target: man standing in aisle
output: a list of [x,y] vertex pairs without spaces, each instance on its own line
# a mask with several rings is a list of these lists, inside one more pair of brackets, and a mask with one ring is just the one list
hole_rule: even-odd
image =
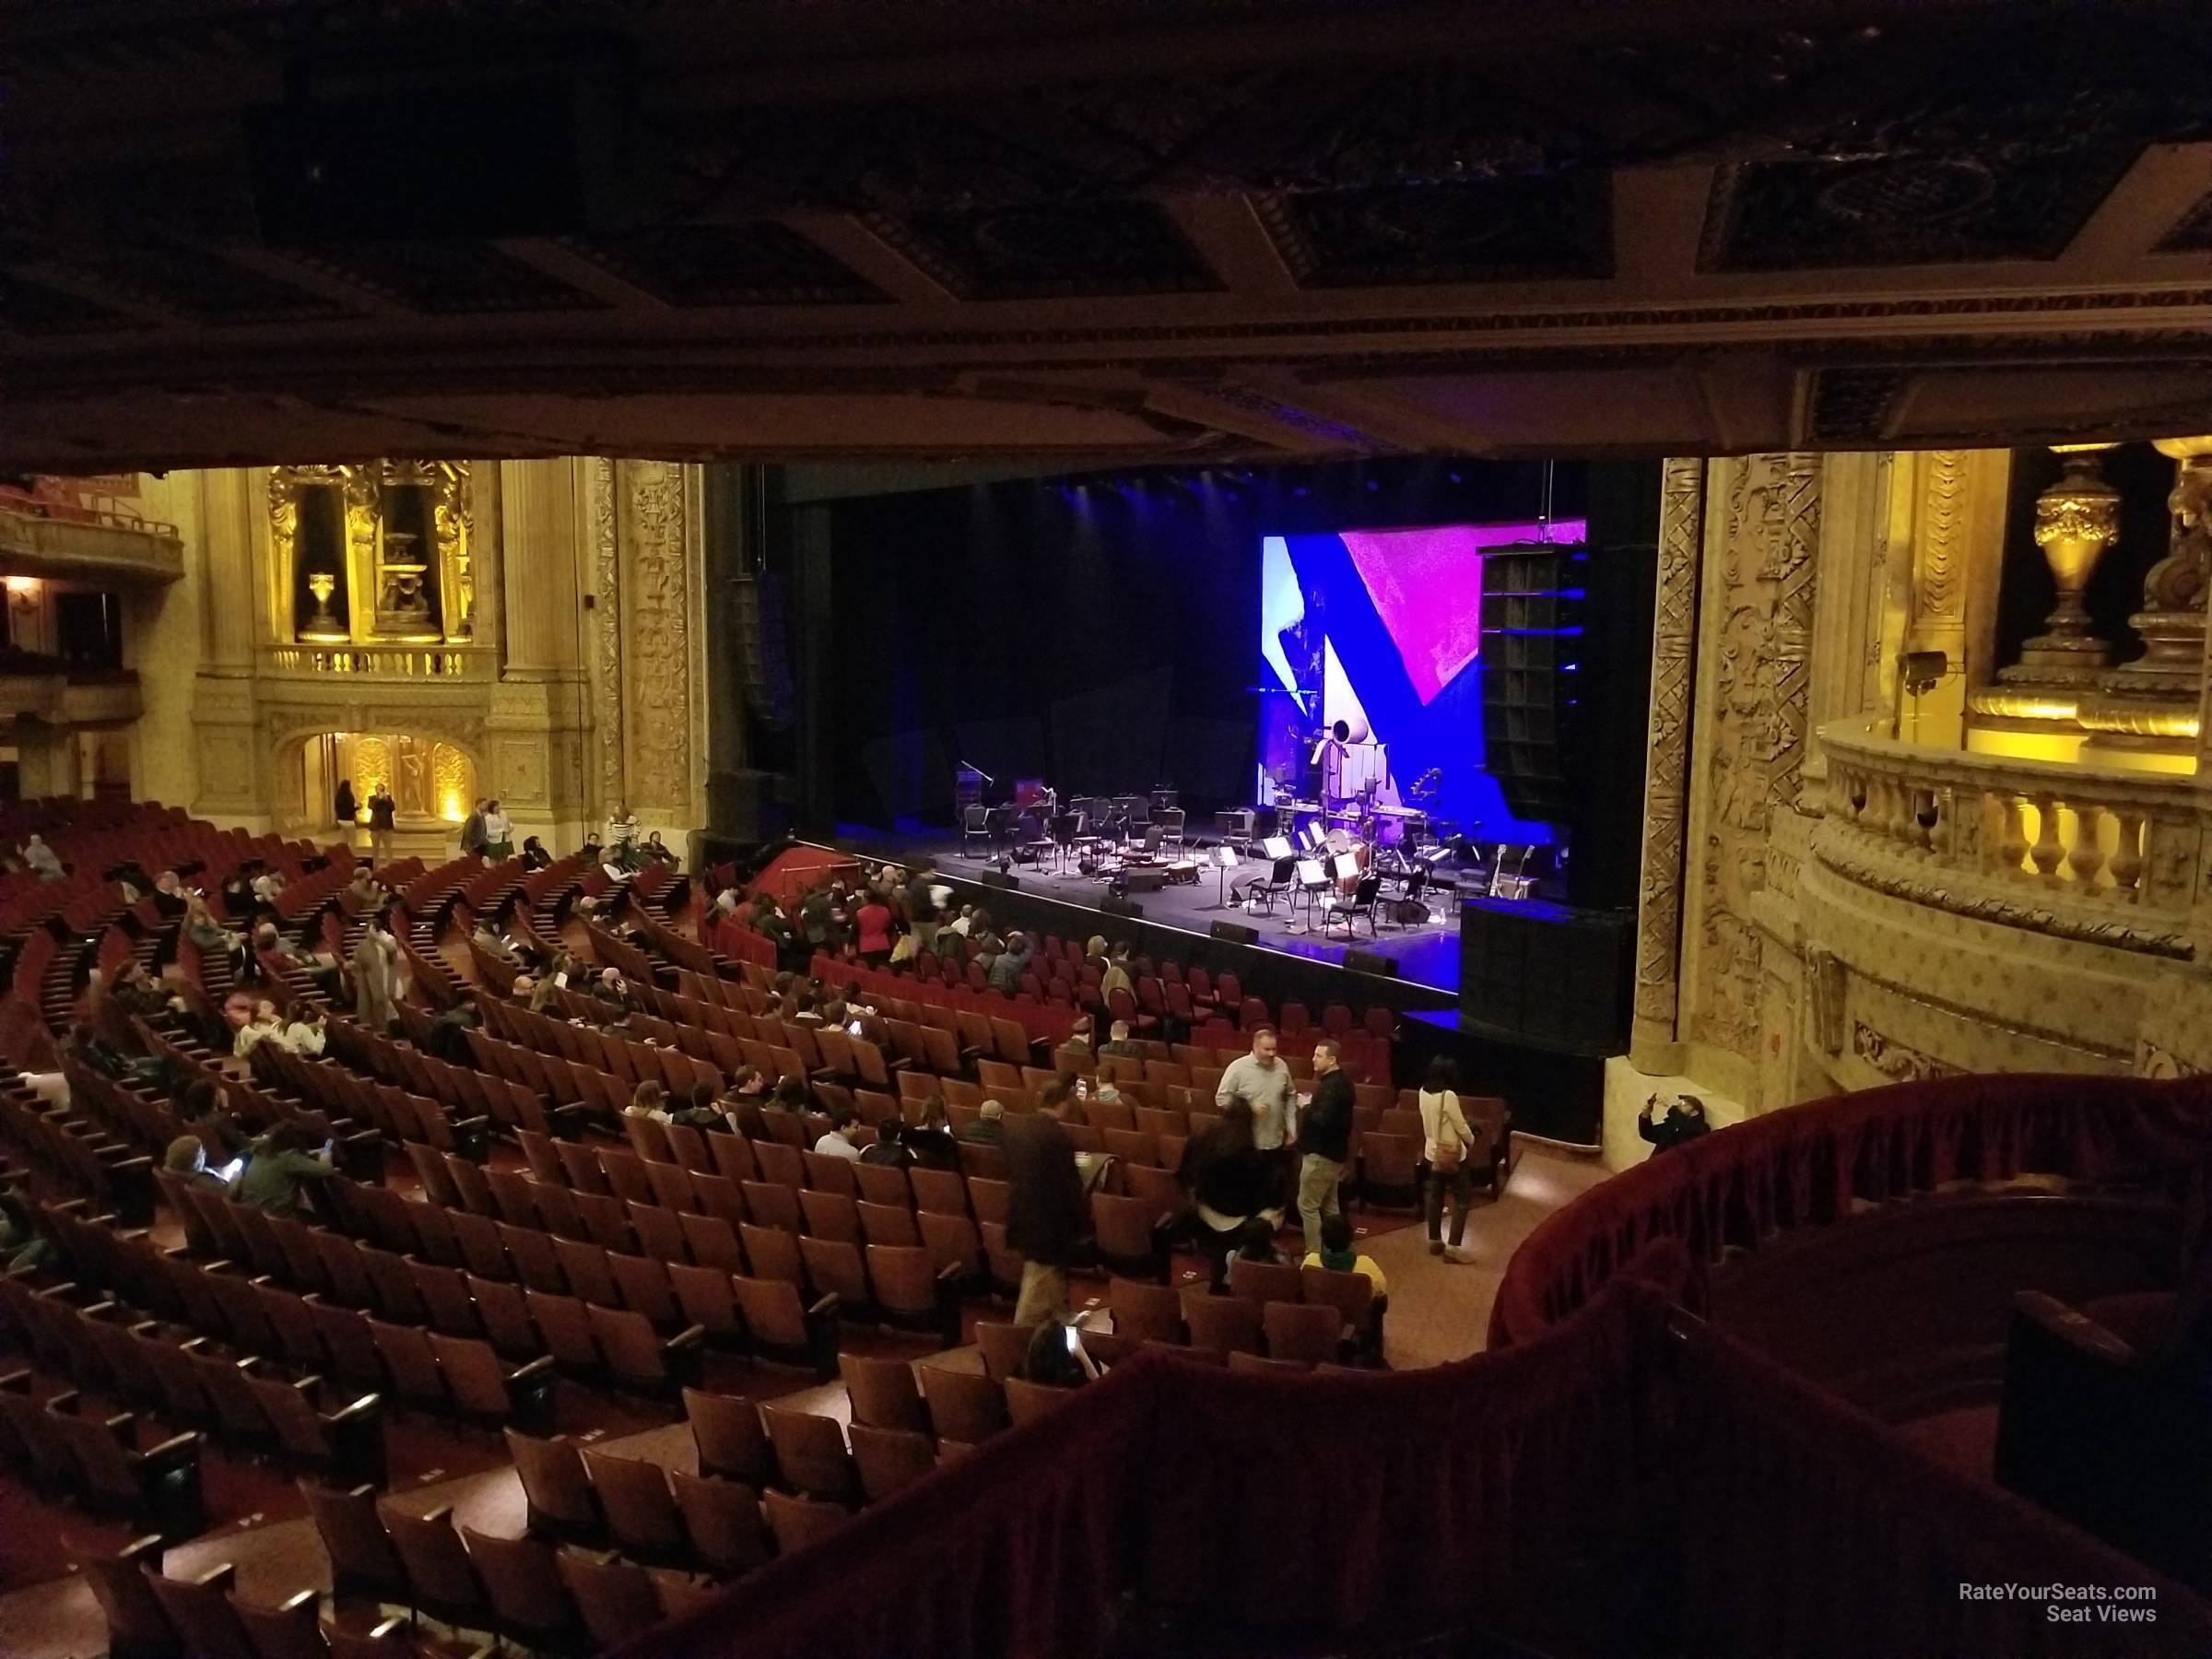
[[483,855],[487,848],[486,825],[486,803],[479,798],[461,826],[459,843],[462,855]]
[[1008,1169],[1007,1246],[1023,1258],[1023,1271],[1013,1323],[1028,1327],[1051,1317],[1065,1322],[1069,1316],[1068,1272],[1087,1230],[1086,1201],[1073,1141],[1062,1124],[1070,1097],[1065,1086],[1032,1112],[1005,1118],[1001,1140]]
[[908,923],[916,935],[919,947],[925,950],[932,948],[938,931],[938,903],[933,889],[938,875],[934,858],[925,854],[915,860],[906,888],[906,905]]
[[1298,1120],[1298,1139],[1302,1154],[1298,1192],[1298,1204],[1309,1255],[1321,1252],[1324,1218],[1339,1214],[1339,1188],[1347,1157],[1355,1096],[1353,1085],[1342,1068],[1336,1042],[1324,1038],[1316,1043],[1312,1059],[1315,1080],[1311,1100]]
[[380,866],[391,861],[393,848],[393,836],[395,827],[396,801],[381,779],[374,786],[368,802],[371,818],[371,843],[372,860]]
[[1233,1100],[1243,1099],[1252,1108],[1253,1115],[1253,1145],[1261,1151],[1279,1156],[1289,1138],[1292,1084],[1288,1065],[1278,1058],[1277,1033],[1264,1025],[1253,1032],[1251,1053],[1233,1061],[1223,1072],[1217,1088],[1217,1110],[1225,1110]]

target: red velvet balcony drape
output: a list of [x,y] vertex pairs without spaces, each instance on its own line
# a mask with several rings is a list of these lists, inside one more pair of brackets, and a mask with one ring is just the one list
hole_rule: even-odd
[[1697,1262],[1711,1260],[1725,1241],[1749,1242],[1778,1229],[1834,1219],[1857,1197],[1878,1201],[1961,1179],[2002,1180],[2029,1171],[2097,1180],[2134,1177],[2164,1182],[2200,1200],[2212,1146],[2212,1077],[2178,1080],[2006,1075],[1947,1078],[1873,1090],[1762,1116],[1666,1153],[1617,1176],[1546,1219],[1516,1251],[1494,1303],[1488,1339],[1492,1350],[1526,1339],[1583,1304],[1630,1259],[1657,1238],[1678,1239]]
[[[1677,1524],[1686,1543],[1675,1650],[1686,1654],[1856,1659],[1871,1654],[2048,1656],[2212,1653],[2212,1607],[2195,1594],[1992,1483],[1969,1478],[1927,1458],[1879,1423],[1717,1331],[1700,1330],[1678,1345],[1674,1400]],[[2079,1586],[2149,1593],[2152,1599],[2111,1603],[2128,1621],[2053,1622],[2047,1598],[1970,1600],[1961,1585]]]

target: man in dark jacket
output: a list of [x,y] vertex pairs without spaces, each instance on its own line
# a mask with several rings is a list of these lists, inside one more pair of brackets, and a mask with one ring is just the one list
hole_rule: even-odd
[[1702,1100],[1693,1096],[1681,1096],[1662,1112],[1658,1095],[1650,1096],[1639,1120],[1639,1133],[1659,1151],[1665,1151],[1708,1134],[1711,1129]]
[[937,880],[935,860],[925,856],[919,859],[912,867],[906,888],[906,908],[908,923],[917,936],[918,948],[930,949],[937,935],[937,907],[932,890]]
[[1323,1217],[1339,1213],[1339,1188],[1347,1159],[1355,1098],[1353,1083],[1342,1068],[1336,1042],[1324,1038],[1316,1043],[1312,1058],[1315,1081],[1311,1101],[1297,1121],[1297,1139],[1302,1150],[1298,1202],[1308,1253],[1320,1252]]
[[1026,1326],[1052,1317],[1065,1322],[1069,1317],[1068,1270],[1088,1230],[1088,1213],[1074,1144],[1061,1123],[1066,1110],[1065,1094],[1036,1112],[1006,1119],[1002,1135],[1009,1184],[1006,1245],[1021,1256],[1025,1264],[1013,1323]]

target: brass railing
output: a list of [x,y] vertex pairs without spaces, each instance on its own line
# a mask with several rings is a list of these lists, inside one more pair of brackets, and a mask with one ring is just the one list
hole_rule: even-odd
[[1826,866],[1860,884],[1953,912],[2167,956],[2194,955],[2188,929],[2204,839],[2194,780],[2169,774],[2022,759],[1895,742],[1879,732],[1877,723],[1847,720],[1821,728],[1828,768],[1823,822],[1814,837],[1814,853]]

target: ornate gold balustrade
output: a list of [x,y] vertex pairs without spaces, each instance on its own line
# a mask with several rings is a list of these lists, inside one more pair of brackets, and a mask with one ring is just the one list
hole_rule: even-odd
[[1983,921],[2185,960],[2198,954],[2190,924],[2206,839],[2194,780],[2086,764],[2062,764],[1924,747],[1890,740],[1875,723],[1853,719],[1820,728],[1828,769],[1823,820],[1812,838],[1815,857],[1844,879],[1900,899]]
[[432,684],[489,683],[497,677],[496,653],[491,648],[433,644],[332,645],[281,645],[264,648],[261,671],[278,677],[362,682]]

